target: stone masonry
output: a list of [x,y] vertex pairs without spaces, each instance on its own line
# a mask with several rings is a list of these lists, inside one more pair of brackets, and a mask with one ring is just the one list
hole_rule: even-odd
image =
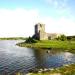
[[36,39],[41,40],[47,40],[54,39],[61,35],[62,34],[50,33],[46,33],[45,30],[45,24],[43,24],[39,23],[35,25],[35,33],[33,37]]

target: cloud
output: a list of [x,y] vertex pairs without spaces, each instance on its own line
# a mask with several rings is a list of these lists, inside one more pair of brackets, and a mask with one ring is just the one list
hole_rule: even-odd
[[38,10],[32,9],[33,10],[28,10],[20,8],[18,8],[13,10],[5,9],[0,9],[0,37],[3,36],[3,37],[6,36],[4,37],[11,36],[9,37],[14,36],[28,36],[33,34],[34,33],[33,26],[37,21],[38,16],[39,14]]
[[46,32],[50,33],[48,32],[53,33],[61,33],[67,35],[75,35],[75,21],[73,19],[65,17],[61,17],[57,19],[50,17],[45,17],[40,21],[46,24]]
[[60,15],[64,15],[65,13],[70,14],[70,9],[68,5],[69,0],[44,0],[45,2],[51,6],[52,6],[52,7],[56,12],[56,13]]
[[51,32],[58,33],[64,33],[68,35],[70,35],[75,34],[75,21],[71,18],[64,17],[56,18],[48,16],[49,17],[45,16],[41,17],[39,10],[32,9],[30,10],[19,8],[11,10],[9,9],[0,9],[0,37],[8,37],[23,36],[32,36],[34,33],[34,25],[39,22],[46,24],[46,32],[50,32],[51,34]]
[[[57,8],[58,7],[59,8],[65,7],[67,3],[69,0],[44,0],[45,2],[51,4]],[[59,6],[60,6],[61,7],[59,7]]]

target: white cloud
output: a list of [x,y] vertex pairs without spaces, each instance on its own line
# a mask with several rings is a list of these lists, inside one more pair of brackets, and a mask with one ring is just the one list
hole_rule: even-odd
[[19,9],[12,10],[4,9],[0,9],[0,37],[7,37],[22,36],[27,36],[35,34],[34,33],[34,27],[35,23],[39,22],[47,24],[46,25],[46,31],[52,33],[50,32],[63,33],[70,35],[75,34],[75,21],[72,20],[72,19],[64,17],[59,17],[61,18],[57,19],[50,17],[43,17],[45,16],[41,17],[39,11],[37,10],[33,10]]
[[57,7],[60,5],[60,7],[58,8],[63,7],[67,4],[67,2],[70,0],[43,0],[47,3],[50,4],[52,4]]
[[4,9],[0,9],[0,36],[4,36],[2,37],[7,36],[5,37],[10,36],[25,36],[32,35],[34,33],[33,26],[36,22],[38,17],[39,12],[37,11],[39,10],[32,10],[18,9],[12,10]]
[[62,17],[57,19],[49,17],[46,17],[44,18],[40,21],[46,24],[46,32],[47,32],[50,33],[48,32],[53,33],[61,33],[67,35],[75,35],[75,21],[70,18]]
[[65,13],[69,14],[70,13],[70,9],[68,5],[68,1],[70,0],[44,0],[45,2],[49,4],[49,5],[53,7],[57,14],[62,15],[66,14]]

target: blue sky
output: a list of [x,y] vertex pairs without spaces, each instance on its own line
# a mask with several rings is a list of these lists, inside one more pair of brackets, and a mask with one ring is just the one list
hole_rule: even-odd
[[34,34],[34,25],[39,22],[46,24],[46,32],[55,33],[63,33],[67,35],[75,35],[75,28],[74,30],[75,24],[75,0],[0,0],[0,22],[1,20],[0,25],[0,35],[1,33],[0,37],[9,37],[13,36],[11,37],[16,36],[29,36]]
[[[70,12],[73,13],[75,8],[75,0],[0,0],[0,8],[13,9],[19,8],[30,9],[38,9],[39,10],[41,14],[48,15],[52,15],[52,16],[57,14],[56,11],[57,10],[59,10],[61,8],[65,8],[63,9],[68,8],[70,9],[67,11],[69,13],[68,11],[72,11]],[[57,2],[57,5],[54,3]],[[64,6],[63,7],[63,5],[64,5]]]

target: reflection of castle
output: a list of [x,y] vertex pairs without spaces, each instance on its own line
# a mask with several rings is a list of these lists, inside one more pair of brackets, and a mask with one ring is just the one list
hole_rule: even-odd
[[45,30],[45,24],[41,24],[39,23],[35,25],[35,33],[33,37],[40,40],[45,40],[54,39],[61,35],[62,34],[50,33],[46,33]]

